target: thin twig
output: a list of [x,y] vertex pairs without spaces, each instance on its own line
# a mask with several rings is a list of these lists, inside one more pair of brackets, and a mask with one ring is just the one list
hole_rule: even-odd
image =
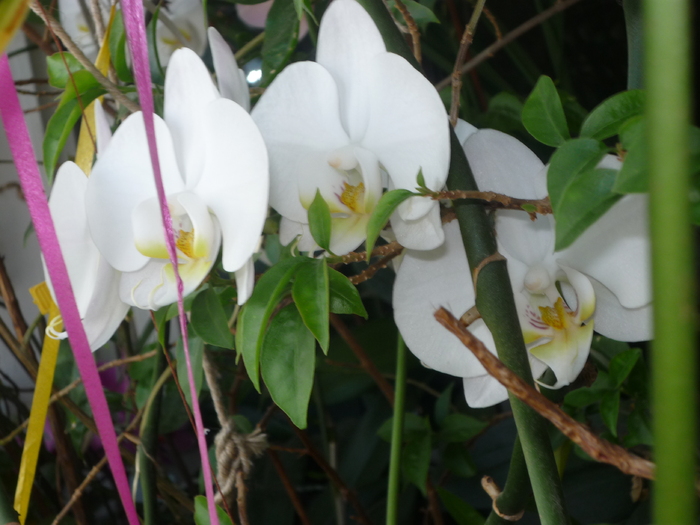
[[395,5],[403,17],[410,35],[411,35],[413,52],[414,56],[419,64],[422,62],[422,54],[420,40],[420,31],[415,21],[404,3],[400,0],[395,0]]
[[101,84],[112,97],[123,105],[132,112],[140,111],[140,107],[120,91],[119,87],[112,82],[99,71],[72,40],[56,19],[47,12],[38,0],[30,0],[30,7],[43,21],[46,25],[48,29],[54,33],[82,66],[93,75],[97,82]]
[[15,80],[14,82],[15,86],[18,86],[34,84],[48,84],[48,79],[46,78],[31,78],[29,79]]
[[[582,0],[563,0],[556,3],[536,16],[530,19],[489,46],[460,68],[460,74],[465,74],[493,56],[498,51],[512,42],[530,30],[536,27],[554,15],[568,8]],[[449,76],[436,84],[435,88],[439,91],[451,84],[452,76]]]
[[22,30],[26,37],[39,47],[44,53],[48,56],[52,55],[56,50],[52,47],[51,43],[43,38],[34,28],[30,23],[25,22],[22,27]]
[[459,48],[452,75],[452,97],[450,109],[450,122],[453,127],[457,125],[460,101],[460,95],[462,84],[461,77],[462,73],[461,69],[463,64],[466,59],[469,48],[473,40],[475,29],[484,7],[485,0],[477,0],[473,13],[462,35]]
[[24,114],[27,114],[35,112],[42,111],[49,108],[57,106],[60,102],[60,100],[57,100],[29,109],[23,111]]
[[276,452],[268,447],[267,453],[270,459],[277,472],[278,476],[284,487],[294,507],[296,512],[300,519],[302,525],[312,525],[299,498],[285,470],[283,465]]
[[22,340],[28,328],[20,308],[19,303],[14,292],[14,288],[7,272],[4,262],[4,257],[0,257],[0,295],[3,299],[13,325],[18,340]]
[[431,197],[435,200],[450,199],[448,200],[466,199],[479,200],[484,201],[492,206],[503,209],[512,209],[525,211],[529,213],[531,217],[535,214],[552,214],[552,210],[551,203],[548,196],[542,199],[520,199],[489,191],[474,191],[454,190],[431,193]]
[[[347,264],[366,261],[367,257],[366,252],[348,252],[350,253],[340,256],[327,258],[327,262],[330,264]],[[399,252],[404,248],[396,241],[374,248],[370,257],[385,256],[395,252]]]
[[441,308],[435,312],[435,318],[461,341],[475,356],[489,373],[517,397],[551,422],[574,443],[578,445],[594,460],[612,465],[624,473],[649,479],[654,479],[655,464],[629,452],[625,449],[600,438],[583,425],[576,421],[515,374],[502,363],[485,347],[483,343],[464,327],[461,322],[445,309]]
[[360,273],[349,278],[350,282],[355,285],[362,283],[372,278],[378,271],[387,267],[389,263],[401,253],[401,250],[397,250],[387,255],[377,262],[371,265]]
[[358,515],[355,519],[364,525],[371,525],[371,522],[357,496],[354,491],[349,488],[335,470],[330,465],[320,453],[311,440],[306,432],[297,428],[290,420],[290,425],[299,438],[307,449],[309,454],[328,477],[340,493],[344,500],[349,502],[354,508]]
[[390,405],[394,405],[394,392],[391,386],[374,364],[355,337],[342,320],[337,314],[330,314],[330,320],[331,324],[351,349],[359,361],[363,369],[367,372],[377,385],[388,401]]

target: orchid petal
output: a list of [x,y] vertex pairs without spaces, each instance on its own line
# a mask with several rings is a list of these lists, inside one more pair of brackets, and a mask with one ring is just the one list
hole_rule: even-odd
[[578,271],[563,265],[559,265],[566,275],[569,283],[575,291],[576,301],[575,305],[569,305],[571,308],[576,310],[576,318],[583,322],[587,321],[593,314],[596,309],[596,298],[594,289],[589,278]]
[[[265,94],[252,111],[252,116],[264,138],[270,155],[270,205],[284,216],[298,222],[307,222],[307,214],[299,199],[300,187],[319,188],[328,202],[332,197],[334,192],[345,180],[340,173],[328,164],[328,153],[349,145],[349,139],[340,122],[338,94],[334,80],[324,68],[312,62],[295,63],[284,69],[267,89]],[[308,205],[316,194],[313,188]]]
[[420,218],[415,220],[404,221],[398,212],[394,212],[391,217],[391,223],[392,229],[396,238],[401,245],[409,249],[420,250],[431,250],[438,247],[443,243],[445,238],[441,220],[439,202],[433,202],[433,206],[427,214]]
[[334,216],[331,220],[331,237],[329,245],[330,251],[337,255],[342,255],[346,254],[360,246],[366,240],[366,234],[367,224],[370,216],[365,214],[353,214],[348,217],[338,218]]
[[[132,213],[139,203],[156,195],[155,185],[142,114],[138,112],[127,117],[112,138],[110,145],[100,156],[94,166],[88,184],[85,199],[90,233],[99,251],[115,269],[122,271],[134,271],[144,266],[149,259],[138,251],[134,243],[134,233],[132,227]],[[169,131],[163,120],[155,115],[154,120],[162,177],[167,195],[184,190],[184,186],[175,158],[175,153]]]
[[242,267],[235,271],[235,277],[237,292],[237,305],[243,305],[249,299],[253,292],[255,281],[255,274],[253,257],[250,257]]
[[151,258],[168,259],[169,255],[167,249],[165,237],[165,230],[162,222],[160,206],[156,196],[141,202],[134,208],[131,219],[134,237],[134,245],[139,252],[147,257]]
[[648,195],[627,195],[610,208],[608,212],[586,230],[570,247],[555,255],[568,265],[598,280],[610,290],[625,308],[637,308],[647,305],[651,300],[651,283],[650,240],[648,228]]
[[94,101],[94,111],[96,134],[96,152],[98,156],[106,150],[111,140],[112,135],[110,126],[101,103],[99,99]]
[[316,56],[318,64],[324,67],[333,77],[338,88],[340,99],[340,115],[345,128],[353,142],[358,142],[364,134],[371,116],[371,108],[368,101],[375,87],[369,65],[375,56],[386,51],[382,37],[368,13],[355,0],[335,0],[328,8],[322,19],[319,30],[317,52]]
[[557,380],[555,384],[551,386],[539,383],[543,386],[555,389],[568,385],[576,379],[583,368],[589,354],[593,333],[593,321],[572,330],[557,330],[553,339],[547,343],[536,346],[529,350],[532,356],[543,362],[553,371]]
[[196,195],[190,192],[183,192],[176,195],[175,198],[183,208],[192,224],[192,231],[194,235],[192,247],[194,258],[215,258],[217,254],[213,250],[214,246],[218,246],[218,242],[213,238],[218,234],[218,230],[215,225],[205,203]]
[[473,408],[483,408],[492,406],[507,400],[508,398],[508,393],[507,389],[491,376],[487,374],[469,378],[463,378],[463,383],[465,398],[468,405]]
[[[370,102],[370,117],[366,132],[361,142],[364,147],[376,153],[396,188],[414,190],[417,186],[417,175],[422,172],[427,187],[436,191],[442,189],[446,181],[450,157],[449,123],[441,99],[430,82],[403,58],[391,53],[384,53],[372,58],[372,86]],[[427,213],[433,204],[427,198],[411,198],[400,205],[399,212],[403,220],[416,220]]]
[[458,119],[457,124],[454,129],[456,135],[458,140],[463,147],[469,137],[478,131],[478,128],[470,124],[462,119]]
[[529,293],[514,292],[514,298],[524,340],[527,345],[543,339],[551,339],[554,334],[554,330],[543,322],[537,308],[528,301]]
[[359,164],[364,186],[364,209],[366,213],[370,213],[375,207],[382,195],[383,191],[382,180],[378,160],[375,154],[370,151],[360,148],[354,147],[353,152]]
[[80,309],[81,318],[92,351],[96,350],[105,344],[114,334],[129,310],[129,306],[119,299],[119,286],[121,274],[113,269],[104,258],[100,256],[92,296],[84,309]]
[[[203,6],[201,0],[171,0],[165,8],[165,13],[180,32],[180,36],[184,38],[186,48],[193,50],[199,56],[206,50],[205,19]],[[175,51],[181,47],[180,40],[162,20],[158,20],[156,30],[156,43],[159,61],[163,67],[168,65]]]
[[221,96],[232,100],[238,104],[249,113],[250,111],[250,94],[244,73],[239,69],[234,55],[229,46],[217,30],[213,27],[208,27],[208,34],[212,57],[217,78],[218,86]]
[[195,187],[203,171],[206,156],[201,153],[206,150],[206,122],[204,117],[206,108],[220,96],[204,64],[194,51],[183,47],[172,54],[165,81],[164,118],[172,135],[177,160],[188,188]]
[[616,296],[607,288],[597,280],[590,279],[596,295],[597,305],[593,319],[595,323],[595,330],[605,336],[619,341],[634,342],[651,340],[653,336],[653,309],[651,303],[637,308],[626,308],[620,304]]
[[239,270],[257,248],[267,213],[269,184],[267,151],[262,137],[250,116],[238,105],[227,99],[218,99],[208,105],[203,114],[204,127],[202,137],[206,145],[204,157],[203,173],[200,182],[193,191],[206,203],[217,218],[224,238],[222,260],[224,269],[228,271]]
[[300,237],[297,246],[298,251],[309,251],[313,252],[322,249],[316,243],[311,234],[308,224],[298,222],[282,217],[280,222],[279,237],[280,243],[284,246],[288,246],[296,237]]
[[49,200],[49,207],[54,222],[59,243],[66,265],[73,290],[79,310],[84,311],[91,298],[97,276],[100,255],[90,236],[87,224],[87,219],[85,207],[85,194],[88,183],[88,179],[81,169],[73,162],[65,162],[58,170]]
[[[430,251],[407,250],[397,274],[393,294],[394,316],[396,323],[410,351],[431,368],[459,377],[471,377],[484,373],[480,363],[458,339],[435,320],[434,313],[439,307],[444,307],[459,317],[474,305],[474,293],[471,276],[457,224],[449,223],[444,226],[445,242],[437,249]],[[473,324],[477,327],[484,321],[480,320]]]

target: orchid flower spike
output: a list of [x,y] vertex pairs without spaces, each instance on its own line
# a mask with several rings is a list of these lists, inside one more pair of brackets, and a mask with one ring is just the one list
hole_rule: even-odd
[[[556,384],[544,387],[559,388],[573,382],[581,371],[588,356],[594,330],[607,337],[628,342],[652,339],[649,238],[647,227],[647,195],[629,195],[624,197],[565,250],[554,253],[554,218],[540,215],[534,223],[526,213],[514,210],[497,210],[495,224],[499,252],[506,258],[521,325],[536,380],[548,366],[556,377]],[[427,366],[463,379],[467,403],[473,407],[491,406],[507,399],[507,392],[460,342],[434,319],[433,314],[442,305],[458,316],[467,312],[475,303],[474,289],[457,222],[445,225],[446,239],[444,245],[430,252],[408,250],[397,275],[394,290],[395,320],[411,351]],[[538,199],[546,196],[546,166],[524,145],[512,137],[494,130],[478,130],[462,122],[457,131],[479,188],[525,199]],[[493,336],[480,318],[468,327],[495,354]],[[606,168],[619,167],[619,161],[610,156],[601,161]]]
[[[206,45],[204,9],[201,0],[170,0],[162,7],[162,11],[172,24],[166,24],[160,17],[156,25],[156,45],[160,64],[165,67],[174,51],[181,47],[190,48],[200,55],[204,52]],[[92,62],[96,59],[100,45],[95,39],[93,23],[89,11],[85,11],[79,0],[59,0],[59,13],[62,25],[71,38]],[[106,25],[109,19],[111,0],[98,0],[102,19]],[[173,32],[173,25],[177,32]]]
[[[439,190],[445,184],[450,156],[449,129],[444,106],[433,86],[403,58],[387,51],[379,31],[366,11],[354,0],[334,0],[324,15],[319,30],[316,62],[295,63],[284,69],[267,89],[252,112],[270,151],[271,173],[271,205],[283,216],[280,232],[282,242],[287,243],[297,234],[303,235],[299,246],[302,250],[314,244],[308,232],[308,209],[318,189],[329,207],[332,215],[331,252],[344,254],[358,247],[365,239],[367,222],[385,187],[391,182],[394,187],[415,190],[421,169],[428,188]],[[443,241],[438,203],[425,198],[412,198],[401,204],[393,224],[398,240],[406,246],[418,249],[432,249]]]
[[[95,351],[107,342],[115,332],[128,311],[129,306],[119,299],[119,286],[120,274],[110,266],[100,254],[89,234],[85,206],[85,195],[89,179],[74,162],[66,162],[58,170],[49,200],[49,207],[55,225],[59,243],[66,265],[78,308],[91,349]],[[48,273],[44,267],[45,279],[55,299]]]
[[[239,290],[238,300],[240,305],[249,297],[252,268],[251,255],[257,248],[267,212],[269,184],[267,155],[262,138],[249,114],[235,102],[221,97],[201,59],[190,49],[179,49],[173,55],[165,78],[164,119],[154,116],[160,166],[176,239],[179,272],[184,284],[184,295],[192,292],[207,275],[215,261],[223,238],[222,264],[226,271],[235,272]],[[97,247],[110,264],[122,273],[119,290],[122,301],[139,308],[156,309],[177,300],[177,290],[173,269],[168,257],[142,113],[131,114],[124,120],[95,164],[88,184],[86,200],[89,227]]]

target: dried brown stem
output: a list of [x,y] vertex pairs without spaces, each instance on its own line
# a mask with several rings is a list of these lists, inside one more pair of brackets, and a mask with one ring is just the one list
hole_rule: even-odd
[[460,95],[462,84],[461,77],[462,73],[461,69],[466,59],[469,48],[473,40],[474,33],[479,19],[484,8],[485,0],[477,0],[473,13],[462,35],[459,48],[452,75],[452,96],[450,110],[450,122],[453,127],[457,124],[460,102]]
[[390,405],[394,405],[394,392],[391,386],[376,367],[363,348],[342,320],[337,314],[330,314],[330,320],[331,324],[351,349],[359,361],[363,369],[369,374],[388,401]]
[[[349,252],[348,254],[341,256],[327,258],[331,264],[347,264],[366,261],[367,257],[366,252]],[[396,241],[374,248],[370,257],[384,256],[401,250],[404,248]]]
[[552,423],[573,442],[578,445],[590,456],[597,461],[613,465],[624,473],[653,480],[655,465],[651,462],[632,454],[625,449],[600,438],[583,425],[576,421],[515,374],[502,363],[470,332],[453,315],[441,307],[435,314],[435,318],[461,341],[473,353],[488,372],[512,393]]
[[290,420],[290,425],[299,438],[307,449],[309,454],[328,477],[339,492],[344,500],[350,503],[354,508],[357,514],[355,519],[364,525],[371,525],[371,521],[354,491],[349,488],[335,470],[325,459],[315,446],[306,432],[297,428]]
[[428,509],[433,521],[433,525],[444,525],[444,522],[438,495],[432,480],[429,477],[426,482],[428,505]]
[[22,30],[26,37],[36,45],[48,56],[52,55],[55,51],[55,49],[50,42],[44,39],[36,30],[31,24],[25,22],[22,27]]
[[397,257],[401,252],[401,250],[396,250],[375,263],[374,263],[357,275],[350,277],[349,279],[352,284],[356,285],[371,279],[378,271],[387,267],[391,260]]
[[[485,61],[492,57],[495,53],[521,36],[525,33],[541,24],[554,15],[568,8],[582,0],[563,0],[553,4],[551,7],[543,11],[536,16],[530,19],[483,50],[468,62],[461,66],[460,71],[462,75],[472,70]],[[435,87],[439,91],[450,85],[453,76],[450,76],[437,83]]]
[[278,474],[278,476],[284,487],[289,497],[302,524],[303,525],[312,525],[299,498],[289,478],[279,457],[275,451],[268,448],[267,453],[274,467]]
[[512,209],[525,211],[530,214],[532,219],[536,219],[535,214],[539,214],[544,215],[553,213],[549,196],[542,199],[520,199],[489,191],[472,191],[455,190],[431,193],[431,197],[435,200],[449,199],[450,200],[464,199],[479,200],[484,201],[494,207],[501,209]]
[[415,21],[404,3],[400,0],[395,0],[395,5],[403,17],[412,40],[412,47],[414,56],[419,64],[422,62],[422,54],[420,40],[420,31]]
[[3,299],[13,325],[18,340],[23,340],[24,336],[28,329],[27,324],[22,314],[19,303],[14,292],[14,288],[7,272],[4,262],[4,257],[0,257],[0,295]]
[[114,99],[123,105],[132,112],[140,111],[140,107],[134,102],[124,95],[117,86],[101,73],[72,40],[55,18],[47,12],[38,0],[30,0],[30,7],[44,22],[49,30],[55,34],[85,69],[91,73],[94,77],[106,90]]

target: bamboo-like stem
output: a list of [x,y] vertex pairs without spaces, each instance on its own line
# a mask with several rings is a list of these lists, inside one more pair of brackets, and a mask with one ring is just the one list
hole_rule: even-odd
[[129,111],[134,112],[140,111],[140,107],[120,91],[119,87],[102,74],[77,46],[56,19],[45,10],[38,0],[30,0],[30,7],[42,20],[46,24],[47,28],[55,34],[83,67],[91,73],[94,77],[114,99],[126,107]]
[[696,467],[696,394],[695,313],[693,243],[688,195],[690,190],[689,131],[691,108],[690,74],[691,68],[690,34],[691,6],[689,0],[644,0],[646,113],[647,145],[650,180],[650,205],[655,338],[652,348],[654,436],[657,471],[654,498],[654,523],[696,523],[695,471]]
[[392,429],[389,474],[387,496],[386,525],[398,525],[400,481],[400,463],[403,438],[403,428],[406,382],[406,348],[402,337],[398,333],[397,355]]
[[395,0],[395,5],[400,12],[404,19],[412,40],[413,54],[418,63],[422,63],[422,54],[420,42],[420,32],[416,23],[405,4],[400,0]]
[[627,89],[641,89],[643,86],[643,63],[644,59],[643,54],[644,41],[643,36],[643,23],[642,0],[623,0],[628,51],[628,76]]
[[[516,516],[520,514],[525,508],[532,496],[532,492],[521,444],[518,436],[516,436],[506,483],[501,493],[493,502],[494,511],[492,511],[486,521],[486,525],[506,524],[510,522],[499,515]],[[497,513],[495,509],[499,509]]]
[[472,42],[476,27],[484,7],[486,0],[477,0],[469,22],[466,27],[462,35],[459,48],[452,75],[452,94],[450,110],[450,122],[453,127],[457,124],[460,102],[460,96],[462,84],[461,77],[462,73],[461,68],[466,59],[469,48]]

